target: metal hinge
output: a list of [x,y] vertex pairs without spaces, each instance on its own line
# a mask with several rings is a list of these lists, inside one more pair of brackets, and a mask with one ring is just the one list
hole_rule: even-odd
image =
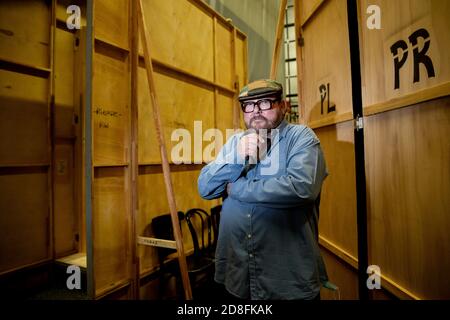
[[300,47],[303,47],[304,45],[304,38],[301,36],[299,36],[298,39],[298,43]]
[[357,131],[358,131],[364,128],[363,119],[364,118],[359,115],[357,115],[356,119],[354,121],[354,126]]

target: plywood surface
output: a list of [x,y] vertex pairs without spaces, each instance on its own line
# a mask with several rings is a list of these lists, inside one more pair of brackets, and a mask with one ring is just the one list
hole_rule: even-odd
[[128,159],[129,141],[129,91],[130,89],[127,58],[120,52],[97,45],[93,60],[93,104],[92,109],[94,145],[93,156],[94,165],[105,165],[124,164]]
[[75,37],[72,33],[56,28],[55,31],[55,37],[54,78],[55,112],[55,135],[58,137],[70,137],[74,136],[73,120],[74,114],[74,72],[75,68],[74,61]]
[[[154,73],[155,82],[160,109],[161,118],[169,157],[169,162],[181,158],[172,159],[171,154],[172,147],[174,147],[183,140],[175,139],[171,141],[172,134],[177,130],[188,130],[191,137],[190,141],[191,147],[191,162],[194,162],[194,121],[201,121],[200,125],[205,130],[214,126],[214,93],[211,87],[200,85],[185,78],[175,77],[172,73],[159,70]],[[139,147],[139,163],[160,163],[160,153],[157,141],[152,110],[145,72],[145,69],[139,67],[139,139],[138,143]],[[203,131],[199,130],[197,136],[197,141],[201,142]],[[201,152],[197,152],[197,157],[201,158]],[[189,161],[188,153],[185,161]]]
[[0,2],[0,58],[6,58],[15,62],[24,63],[38,67],[49,68],[50,56],[50,27],[51,17],[49,8],[45,1],[34,0],[26,1],[16,1],[8,0]]
[[129,265],[127,262],[131,258],[129,248],[130,244],[129,223],[129,188],[127,182],[126,169],[119,167],[117,168],[96,168],[93,187],[93,231],[95,286],[96,294],[116,285],[120,282],[128,279],[129,275]]
[[304,66],[304,90],[305,118],[308,123],[326,118],[345,114],[352,111],[352,100],[350,68],[350,60],[348,40],[347,13],[346,1],[331,0],[325,2],[319,14],[314,16],[303,30],[304,44],[303,50]]
[[357,235],[356,212],[356,198],[354,150],[353,123],[349,121],[340,124],[323,127],[315,130],[318,137],[320,139],[326,162],[329,175],[325,180],[323,184],[321,198],[319,228],[320,234],[357,258]]
[[217,69],[216,72],[216,81],[221,85],[228,88],[233,88],[235,70],[234,72],[233,67],[233,52],[234,48],[232,45],[233,34],[232,29],[230,26],[217,22],[215,31],[216,43],[216,49],[215,56]]
[[450,147],[448,138],[450,125],[449,98],[445,98],[418,105],[371,116],[366,119],[365,137],[370,243],[370,263],[379,265],[383,274],[420,298],[431,299],[441,299],[450,297],[449,282],[444,275],[450,268],[450,238],[448,233],[450,204],[448,195],[450,177],[449,158]]
[[[364,0],[359,7],[361,20],[360,37],[362,65],[363,103],[365,107],[401,97],[407,94],[435,86],[450,81],[450,27],[449,18],[450,4],[447,0],[419,0],[389,1],[385,0],[369,1]],[[421,35],[417,37],[416,52],[422,52],[427,57],[419,61],[430,59],[434,74],[427,70],[425,63],[418,63],[418,79],[414,80],[414,53],[413,44],[409,38],[415,32],[423,28],[429,35],[425,38]],[[368,29],[365,23],[369,15],[365,12],[369,4],[379,6],[382,14],[381,29]],[[406,52],[399,49],[398,64],[405,59],[403,65],[398,68],[398,87],[395,86],[395,66],[394,57],[390,48],[398,41],[404,41]],[[427,41],[428,50],[425,47],[425,40]]]
[[339,293],[325,288],[321,288],[321,300],[338,300],[339,298],[342,300],[358,300],[358,276],[356,270],[338,258],[332,253],[322,248],[321,253],[325,263],[329,279],[330,282],[336,285],[339,289]]
[[61,258],[55,260],[58,262],[63,263],[69,265],[75,265],[85,268],[87,267],[86,253],[77,253]]
[[223,145],[227,140],[227,129],[229,130],[233,129],[233,115],[234,101],[234,97],[224,93],[224,92],[219,91],[217,105],[215,114],[216,120],[216,128],[221,132],[223,139],[222,141],[217,141],[219,145]]
[[4,165],[34,163],[49,163],[49,138],[47,94],[48,86],[48,80],[44,79],[8,71],[0,70],[0,164]]
[[326,0],[301,0],[300,13],[300,17],[302,25],[307,19],[311,17],[312,13],[313,15],[315,10],[316,11],[319,5]]
[[37,262],[49,258],[49,205],[48,180],[47,167],[31,168],[33,169],[24,168],[18,169],[4,168],[0,168],[0,233],[2,236],[2,241],[0,241],[0,272]]
[[149,31],[152,48],[152,57],[168,64],[182,69],[208,80],[213,81],[214,74],[213,45],[213,20],[212,15],[202,10],[191,1],[181,0],[175,0],[173,1],[143,1],[147,27]]
[[75,167],[74,166],[74,147],[71,141],[64,143],[59,143],[55,144],[55,156],[54,177],[53,181],[54,185],[54,229],[55,253],[58,257],[74,251],[77,247],[77,243],[75,239],[75,235],[78,231],[78,221],[75,209],[75,201],[78,201],[75,197],[74,182]]
[[94,29],[95,37],[123,48],[129,48],[128,34],[129,20],[129,7],[130,1],[122,0],[96,0],[94,6]]

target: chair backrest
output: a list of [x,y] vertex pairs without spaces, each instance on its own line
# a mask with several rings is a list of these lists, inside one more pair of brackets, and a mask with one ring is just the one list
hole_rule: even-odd
[[[152,230],[155,237],[159,239],[174,240],[174,234],[170,212],[156,217],[152,219]],[[163,248],[159,247],[158,250],[158,254],[161,262],[163,262],[165,257],[174,252],[174,249]],[[178,211],[178,216],[180,228],[181,231],[182,220],[186,217],[182,211]]]
[[220,221],[220,217],[222,208],[222,205],[218,205],[212,208],[211,209],[211,217],[213,233],[214,233],[213,238],[213,247],[215,247],[217,243],[219,230]]
[[[187,211],[185,217],[187,223],[191,234],[194,247],[194,256],[202,256],[210,254],[212,249],[211,246],[211,220],[209,214],[205,210],[198,208],[194,208]],[[207,234],[207,242],[205,242],[205,231]],[[200,244],[198,235],[200,235],[201,242]]]

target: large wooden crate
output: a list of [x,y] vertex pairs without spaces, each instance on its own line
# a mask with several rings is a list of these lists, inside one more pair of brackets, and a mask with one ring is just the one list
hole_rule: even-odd
[[[358,1],[364,123],[367,203],[369,265],[378,265],[381,270],[383,288],[398,297],[409,299],[441,299],[450,297],[449,281],[441,277],[450,266],[449,237],[445,230],[450,226],[448,193],[449,189],[449,146],[447,137],[449,130],[449,45],[449,4],[445,1],[412,1]],[[331,278],[350,299],[358,297],[356,269],[358,265],[356,229],[356,206],[354,133],[349,44],[346,2],[337,0],[315,1],[304,0],[297,2],[298,26],[303,43],[299,68],[303,95],[303,121],[314,129],[321,141],[330,174],[323,185],[320,219],[320,243],[323,248]],[[370,4],[381,8],[381,29],[368,29],[366,22],[370,15],[366,11]],[[399,50],[396,63],[391,48],[395,43],[406,48],[408,56],[400,68],[406,51]],[[388,296],[373,293],[374,299]],[[433,71],[429,65],[432,60]]]
[[[94,295],[98,298],[106,296],[117,290],[126,290],[126,296],[133,297],[139,280],[157,270],[158,262],[155,248],[136,245],[136,236],[152,236],[150,223],[152,218],[169,212],[162,173],[161,161],[151,105],[141,41],[133,23],[137,18],[134,7],[138,2],[121,0],[114,1],[105,0],[94,2],[94,27],[92,120],[93,140],[92,144],[93,164],[93,239]],[[144,0],[143,5],[150,37],[157,98],[160,104],[162,125],[169,158],[178,211],[186,211],[191,208],[198,207],[208,210],[220,202],[202,200],[197,192],[196,181],[204,160],[199,153],[194,153],[194,145],[202,144],[203,132],[210,128],[217,128],[223,131],[234,128],[240,121],[234,98],[239,89],[246,81],[246,36],[200,0],[148,1]],[[183,159],[171,157],[171,149],[180,142],[171,138],[175,129],[186,129],[192,137],[192,153]],[[192,249],[188,228],[183,226],[184,249],[189,253]],[[203,131],[194,129],[194,121],[200,121]],[[204,141],[200,153],[210,142]],[[138,55],[136,64],[132,62],[134,55]],[[177,165],[181,159],[188,163]]]
[[[380,265],[385,285],[400,297],[424,299],[448,299],[450,295],[450,280],[442,276],[450,267],[450,237],[447,230],[450,225],[450,203],[448,195],[450,188],[450,145],[447,138],[450,132],[450,34],[450,2],[443,0],[428,1],[411,0],[392,3],[388,1],[361,1],[359,9],[361,21],[364,22],[367,15],[365,11],[369,4],[378,5],[382,13],[382,29],[369,31],[362,22],[360,28],[362,72],[363,103],[365,118],[365,138],[369,228],[369,263]],[[406,45],[405,51],[391,49],[397,45]],[[398,53],[397,64],[393,52]],[[400,67],[403,58],[405,63]]]
[[[50,136],[50,96],[52,91],[51,78],[52,50],[51,21],[51,7],[43,1],[31,1],[19,4],[14,1],[1,1],[0,6],[0,79],[0,233],[0,274],[47,261],[52,258],[52,248],[50,243],[52,210],[51,201],[51,159]],[[31,22],[26,24],[17,22],[25,20]]]
[[[348,41],[347,9],[344,1],[336,0],[327,1],[296,1],[297,29],[305,44],[298,50],[302,57],[298,61],[301,101],[300,112],[303,116],[299,121],[313,128],[321,142],[329,173],[323,185],[321,199],[319,237],[331,281],[341,288],[343,298],[355,300],[358,296],[357,278],[354,270],[357,266],[356,186],[355,181],[355,162],[352,108],[352,98],[350,60]],[[322,292],[324,298],[336,298],[326,290]]]
[[0,210],[0,274],[5,274],[5,279],[13,272],[49,263],[58,258],[82,250],[79,225],[81,218],[81,200],[78,186],[81,180],[81,164],[78,160],[81,155],[80,126],[76,120],[79,115],[79,97],[74,94],[75,80],[81,68],[75,68],[75,58],[78,44],[75,40],[78,36],[74,30],[68,30],[65,24],[67,17],[66,9],[69,4],[67,0],[55,1],[32,0],[28,1],[2,1],[0,5],[0,100]]

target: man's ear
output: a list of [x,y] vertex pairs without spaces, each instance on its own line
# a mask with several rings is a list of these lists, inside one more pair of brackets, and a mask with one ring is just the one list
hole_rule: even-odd
[[282,100],[281,101],[281,105],[283,113],[283,114],[290,113],[291,111],[291,106],[290,101],[289,101],[285,99],[284,99]]

